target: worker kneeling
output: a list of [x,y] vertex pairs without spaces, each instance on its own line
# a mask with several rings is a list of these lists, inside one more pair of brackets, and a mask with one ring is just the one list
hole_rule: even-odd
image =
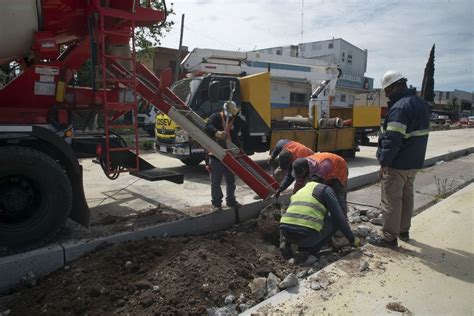
[[305,186],[292,195],[289,206],[280,219],[281,242],[280,250],[285,258],[294,254],[295,246],[312,254],[317,254],[330,240],[337,230],[341,230],[352,246],[359,247],[361,243],[359,239],[354,236],[334,192],[329,186],[322,184],[322,178],[318,175],[313,175],[306,184]]

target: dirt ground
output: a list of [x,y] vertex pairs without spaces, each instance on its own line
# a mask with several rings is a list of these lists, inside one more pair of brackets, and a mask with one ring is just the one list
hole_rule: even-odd
[[[243,298],[237,303],[245,303],[251,305],[258,303],[258,299],[252,294],[248,285],[256,277],[267,277],[270,272],[283,279],[291,272],[298,272],[309,268],[299,264],[292,265],[282,258],[276,245],[278,240],[271,232],[275,225],[274,218],[262,220],[253,220],[223,232],[201,236],[143,240],[119,245],[106,245],[74,261],[67,267],[48,276],[33,287],[24,286],[0,301],[0,306],[10,310],[10,315],[28,315],[33,314],[62,315],[85,314],[89,315],[110,314],[136,314],[144,315],[168,313],[190,313],[207,314],[209,308],[224,306],[225,297],[232,294],[236,299]],[[331,254],[325,260],[321,260],[320,268],[340,258],[341,255]]]
[[112,215],[103,208],[98,211],[92,209],[90,228],[86,229],[69,219],[67,223],[56,236],[53,242],[60,242],[72,239],[88,239],[102,237],[122,232],[134,230],[167,222],[175,221],[190,217],[198,216],[207,213],[211,210],[211,205],[207,205],[190,208],[185,213],[168,206],[160,204],[159,206],[130,213],[129,216],[116,216]]

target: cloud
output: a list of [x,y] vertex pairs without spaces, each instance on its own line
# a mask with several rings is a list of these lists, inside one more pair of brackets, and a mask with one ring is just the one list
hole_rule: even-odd
[[[474,91],[473,74],[474,39],[473,32],[474,27],[473,0],[420,0],[416,1],[342,0],[313,0],[304,2],[303,18],[304,22],[303,41],[308,42],[333,38],[342,38],[363,49],[368,49],[368,66],[366,75],[374,78],[375,86],[379,86],[380,78],[386,69],[396,69],[407,75],[411,84],[420,88],[424,70],[432,44],[436,43],[435,64],[435,89],[442,90],[460,89],[470,91]],[[185,25],[184,44],[191,49],[195,47],[235,50],[251,50],[259,48],[297,44],[301,41],[301,1],[241,0],[213,0],[176,1],[174,8],[177,14],[173,18],[176,23],[175,28],[179,28],[181,13],[186,13]],[[174,32],[162,40],[164,46],[175,47],[179,41],[179,32]]]

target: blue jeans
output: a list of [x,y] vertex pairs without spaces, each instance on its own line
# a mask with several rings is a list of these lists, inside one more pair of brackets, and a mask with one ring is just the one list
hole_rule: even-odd
[[221,187],[222,178],[225,177],[226,187],[226,201],[227,205],[232,205],[236,203],[235,192],[236,187],[235,182],[235,175],[220,161],[216,158],[210,155],[209,163],[211,170],[210,174],[211,186],[212,205],[217,206],[221,206],[223,198],[223,193]]
[[282,233],[283,239],[287,242],[291,243],[296,244],[301,248],[306,248],[311,251],[316,253],[326,244],[337,231],[337,227],[329,214],[324,220],[322,229],[319,232],[311,229],[299,226],[293,225],[281,224],[280,229]]

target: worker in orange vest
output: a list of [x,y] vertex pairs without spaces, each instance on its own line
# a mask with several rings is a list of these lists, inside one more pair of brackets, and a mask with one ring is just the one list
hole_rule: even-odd
[[293,192],[293,195],[295,193],[304,186],[308,179],[314,176],[319,176],[324,184],[328,185],[333,189],[346,217],[347,215],[347,200],[346,202],[347,193],[348,169],[347,164],[343,158],[335,154],[324,152],[317,153],[305,158],[296,159],[293,163],[292,169],[293,171],[293,176],[296,180]]
[[279,189],[275,192],[275,197],[279,197],[280,193],[289,187],[295,180],[292,174],[292,164],[296,159],[307,157],[315,153],[311,149],[298,142],[286,139],[281,139],[276,144],[268,160],[269,165],[274,169],[274,178],[281,183]]

